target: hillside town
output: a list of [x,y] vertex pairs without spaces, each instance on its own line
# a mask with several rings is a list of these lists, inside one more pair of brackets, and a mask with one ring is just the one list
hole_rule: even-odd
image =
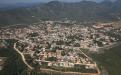
[[[15,39],[19,42],[15,43],[15,47],[24,55],[27,62],[29,62],[29,64],[36,64],[40,67],[38,68],[46,68],[58,70],[57,69],[56,67],[61,67],[70,68],[79,67],[85,72],[90,72],[98,73],[99,71],[98,67],[95,61],[94,61],[83,52],[83,50],[88,50],[94,52],[95,52],[100,48],[107,46],[110,46],[118,42],[119,39],[116,37],[109,35],[109,32],[114,31],[114,34],[117,34],[117,31],[119,36],[121,35],[121,30],[120,28],[116,29],[113,27],[112,23],[99,24],[95,24],[90,26],[86,26],[75,23],[62,22],[58,21],[43,21],[38,24],[35,24],[26,26],[22,26],[19,28],[15,26],[13,27],[1,28],[0,31],[0,39]],[[32,61],[29,60],[33,59],[32,60]]]

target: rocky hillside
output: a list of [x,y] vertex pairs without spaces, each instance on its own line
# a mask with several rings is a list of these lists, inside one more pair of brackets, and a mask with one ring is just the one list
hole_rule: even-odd
[[104,0],[103,2],[99,3],[98,3],[91,1],[83,1],[75,3],[67,3],[56,1],[52,1],[44,4],[40,4],[32,6],[33,7],[27,7],[12,9],[10,10],[0,11],[0,25],[14,24],[19,23],[29,23],[38,22],[40,20],[65,20],[65,19],[81,21],[85,22],[89,21],[87,22],[104,21],[102,22],[109,21],[115,21],[120,20],[121,14],[121,0],[118,0],[114,2],[112,2],[109,0]]

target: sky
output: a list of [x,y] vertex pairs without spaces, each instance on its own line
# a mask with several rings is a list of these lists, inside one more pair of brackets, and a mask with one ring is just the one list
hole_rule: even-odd
[[[53,0],[4,0],[0,0],[0,4],[4,4],[15,3],[26,3],[39,2],[46,2],[53,1]],[[54,1],[58,1],[71,2],[78,2],[82,0],[55,0]],[[91,1],[95,1],[99,2],[103,0],[89,0]]]

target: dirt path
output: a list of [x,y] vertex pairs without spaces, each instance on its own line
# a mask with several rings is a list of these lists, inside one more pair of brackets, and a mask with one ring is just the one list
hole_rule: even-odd
[[15,51],[19,53],[21,56],[22,60],[27,67],[32,70],[33,69],[35,69],[27,63],[25,58],[23,54],[23,53],[20,52],[16,47],[16,43],[14,43],[14,47]]

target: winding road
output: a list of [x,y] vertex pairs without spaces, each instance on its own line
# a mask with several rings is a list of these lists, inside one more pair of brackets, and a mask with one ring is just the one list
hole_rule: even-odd
[[22,59],[22,60],[27,67],[31,70],[35,69],[27,63],[24,55],[22,55],[24,54],[20,52],[16,47],[16,43],[14,43],[14,50],[20,54]]

